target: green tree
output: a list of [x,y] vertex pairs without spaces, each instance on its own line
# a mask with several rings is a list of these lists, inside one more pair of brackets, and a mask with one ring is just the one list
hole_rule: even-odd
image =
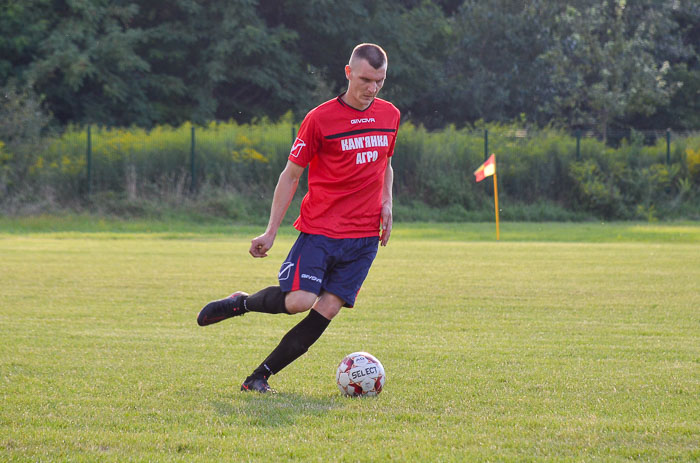
[[6,85],[11,79],[17,81],[33,61],[38,52],[39,43],[48,33],[48,23],[45,17],[46,12],[51,6],[50,0],[28,0],[21,2],[10,0],[0,0],[0,85]]
[[667,14],[673,21],[673,30],[665,31],[656,41],[655,55],[658,61],[669,61],[670,67],[667,80],[678,84],[678,88],[667,104],[659,105],[653,115],[648,116],[636,115],[626,118],[626,122],[631,126],[637,128],[671,128],[675,130],[691,130],[700,128],[700,3],[694,0],[679,0],[671,3]]
[[44,135],[49,125],[50,117],[43,109],[41,103],[41,98],[34,93],[30,86],[24,87],[18,87],[14,82],[0,87],[0,202],[23,186],[29,169],[34,162],[37,156],[44,148]]
[[440,102],[446,121],[462,124],[482,119],[489,121],[510,121],[525,113],[529,119],[536,120],[539,116],[537,109],[540,102],[548,97],[549,88],[544,70],[544,64],[539,57],[550,47],[549,24],[557,10],[543,1],[522,2],[514,0],[466,0],[450,20],[451,32],[447,57],[444,63],[444,80],[436,91],[435,99]]
[[39,9],[44,9],[43,20],[48,25],[47,32],[38,43],[36,56],[22,77],[33,84],[39,93],[44,94],[46,103],[60,122],[123,124],[131,121],[142,122],[147,112],[144,86],[136,76],[149,73],[150,68],[147,62],[133,52],[142,31],[127,26],[139,10],[136,4],[124,2],[112,2],[105,0],[67,0],[63,2],[52,2],[49,6],[39,1],[30,2],[30,7],[36,15]]
[[548,75],[555,93],[548,107],[549,112],[570,127],[597,125],[603,138],[607,138],[607,129],[611,122],[630,114],[652,114],[657,106],[667,103],[677,87],[676,83],[669,81],[669,62],[659,60],[655,53],[655,40],[661,32],[672,30],[672,24],[661,4],[650,0],[629,4],[624,0],[599,1],[580,8],[570,6],[557,16],[553,31],[554,44],[543,56],[549,67]]
[[553,0],[358,0],[351,2],[321,0],[0,0],[0,84],[31,85],[60,124],[153,125],[233,119],[243,122],[262,117],[276,118],[292,109],[298,118],[312,107],[345,89],[343,67],[354,44],[366,41],[377,42],[389,52],[390,66],[384,96],[399,106],[405,118],[432,128],[449,124],[464,125],[483,119],[490,121],[511,121],[525,115],[528,121],[547,126],[552,120],[565,127],[598,126],[604,135],[609,126],[698,128],[700,73],[697,45],[700,39],[700,4],[695,0],[571,0],[565,3]]
[[312,100],[303,102],[308,109],[343,91],[347,84],[343,70],[354,46],[362,42],[374,42],[383,47],[389,55],[389,66],[386,86],[380,95],[398,105],[406,117],[423,120],[435,109],[428,96],[439,85],[445,47],[449,32],[447,23],[442,10],[431,1],[397,2],[386,0],[361,0],[350,2],[339,2],[332,0],[261,0],[259,7],[260,13],[270,27],[284,27],[297,32],[298,36],[295,46],[296,53],[306,68],[293,78],[310,82],[314,89]]
[[174,1],[116,0],[66,0],[62,1],[28,0],[20,5],[3,3],[0,24],[2,32],[0,70],[1,84],[13,78],[25,83],[30,81],[60,123],[96,123],[121,126],[134,125],[149,127],[159,123],[178,124],[190,120],[201,123],[214,119],[249,120],[254,117],[278,116],[300,104],[308,95],[312,86],[309,79],[297,79],[303,69],[301,62],[293,52],[296,33],[283,27],[268,27],[256,12],[257,2],[249,0],[178,0]]
[[412,8],[398,8],[390,2],[386,2],[383,9],[377,11],[369,26],[372,33],[369,38],[384,47],[387,51],[390,63],[386,87],[383,96],[398,106],[406,119],[422,123],[430,127],[442,126],[445,120],[438,102],[434,97],[436,90],[444,84],[444,63],[447,57],[447,47],[451,33],[450,26],[441,9],[432,2],[424,1]]
[[144,39],[136,50],[151,64],[152,73],[160,83],[151,90],[151,101],[159,107],[162,120],[174,124],[189,120],[202,123],[214,119],[233,119],[247,121],[255,117],[276,117],[299,106],[299,101],[309,96],[312,86],[309,79],[305,78],[302,64],[296,55],[295,43],[298,33],[283,26],[269,27],[257,12],[257,2],[249,0],[219,0],[203,1],[187,0],[167,1],[163,0],[151,1],[140,0],[140,13],[134,23],[144,31]]

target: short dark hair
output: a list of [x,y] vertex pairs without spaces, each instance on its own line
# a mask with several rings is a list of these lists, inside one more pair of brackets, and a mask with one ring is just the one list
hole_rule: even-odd
[[385,51],[378,45],[369,43],[363,43],[356,46],[353,51],[350,60],[351,61],[355,58],[365,59],[374,69],[379,69],[387,64],[387,56]]

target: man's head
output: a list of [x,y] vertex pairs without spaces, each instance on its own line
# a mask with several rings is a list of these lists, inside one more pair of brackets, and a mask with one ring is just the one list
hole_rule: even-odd
[[385,52],[382,48],[374,44],[364,43],[355,47],[350,58],[349,64],[345,68],[346,77],[349,83],[347,92],[344,96],[344,101],[356,109],[363,110],[367,108],[372,102],[382,87],[386,78],[387,64],[387,56]]
[[349,64],[351,67],[354,60],[363,59],[367,61],[374,69],[379,69],[387,66],[387,56],[385,51],[378,45],[369,43],[363,43],[356,46],[353,51],[350,58]]

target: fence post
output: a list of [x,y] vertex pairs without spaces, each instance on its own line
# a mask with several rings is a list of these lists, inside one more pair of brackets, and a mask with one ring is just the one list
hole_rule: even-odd
[[87,193],[89,197],[92,192],[92,157],[91,134],[91,127],[89,124],[87,127],[87,133],[86,156],[87,181]]
[[191,129],[190,166],[191,179],[190,188],[190,192],[193,193],[196,187],[195,166],[195,129],[194,124]]
[[489,153],[488,144],[488,129],[484,129],[484,160],[487,160],[488,158],[488,151]]
[[295,127],[292,123],[291,130],[291,145],[293,146],[296,140],[296,136]]
[[581,136],[581,131],[579,128],[576,132],[576,160],[580,162],[581,156],[580,148]]
[[671,130],[669,127],[666,132],[666,161],[667,165],[670,165],[670,154],[671,134]]

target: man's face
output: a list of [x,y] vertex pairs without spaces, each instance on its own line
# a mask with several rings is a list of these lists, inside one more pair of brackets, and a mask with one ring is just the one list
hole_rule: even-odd
[[370,105],[379,92],[383,85],[386,77],[387,66],[385,65],[379,69],[375,69],[364,59],[356,59],[344,68],[349,83],[346,95],[346,102],[351,106],[357,109],[364,110]]

